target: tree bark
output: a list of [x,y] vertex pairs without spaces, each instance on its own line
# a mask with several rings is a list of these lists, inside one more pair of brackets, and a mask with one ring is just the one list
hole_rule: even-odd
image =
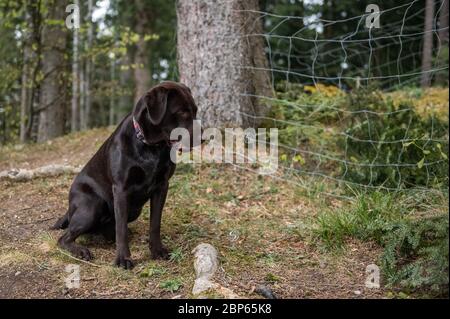
[[250,10],[258,10],[258,0],[241,1],[237,0],[220,1],[192,0],[179,0],[177,4],[178,29],[177,33],[178,61],[181,82],[185,83],[191,90],[199,108],[199,117],[205,127],[223,127],[230,126],[253,127],[257,125],[261,116],[266,113],[268,106],[266,97],[272,97],[273,93],[265,50],[265,43],[260,16]]
[[421,76],[421,80],[420,82],[422,87],[429,87],[431,84],[431,72],[428,72],[432,69],[433,47],[433,32],[434,4],[434,0],[426,0],[425,9],[425,19],[423,41],[422,59]]
[[87,38],[87,43],[86,48],[87,58],[85,62],[85,72],[84,77],[85,85],[84,89],[85,99],[85,107],[82,113],[82,117],[81,124],[83,130],[87,129],[90,125],[90,120],[92,105],[91,82],[93,67],[91,55],[90,51],[92,47],[94,32],[94,26],[92,20],[93,4],[93,0],[88,0],[88,10],[87,21],[88,25]]
[[65,13],[65,1],[61,0],[53,0],[48,6],[48,21],[44,25],[42,33],[42,66],[43,78],[40,89],[40,96],[38,136],[38,142],[42,142],[64,134],[65,118],[65,93],[66,85],[64,76],[66,40]]
[[[439,48],[438,46],[437,62],[440,66],[446,63],[448,64],[449,44],[449,0],[442,0],[439,7],[439,16],[438,35],[439,39],[438,42]],[[436,74],[436,83],[447,86],[448,88],[448,70],[442,70]]]
[[[329,0],[325,2],[323,6],[324,15],[324,19],[326,19],[330,21],[334,21],[335,4],[334,0]],[[327,39],[332,39],[333,37],[333,27],[334,27],[332,23],[325,23],[324,32],[323,30],[324,38]]]
[[116,120],[115,124],[121,120],[125,115],[127,113],[132,109],[133,105],[133,94],[131,85],[133,76],[130,68],[130,64],[131,58],[129,52],[126,52],[121,58],[118,66],[119,72],[119,80],[121,91],[119,99],[119,103],[116,109]]
[[[116,111],[116,97],[114,93],[112,93],[110,97],[109,114],[108,122],[109,126],[114,125],[115,121]],[[111,79],[111,83],[114,87],[115,86],[116,76],[116,58],[117,57],[113,56],[110,61],[111,65],[110,73]]]
[[442,0],[442,2],[439,15],[439,30],[438,34],[441,42],[441,45],[448,45],[449,41],[449,29],[448,31],[449,23],[449,0]]
[[[78,53],[79,39],[79,35],[78,28],[75,27],[73,30],[73,44],[72,67],[72,90],[71,113],[71,131],[74,132],[79,130],[79,57]],[[79,0],[75,0],[75,5],[79,6]]]
[[144,9],[142,1],[138,0],[135,2],[137,10],[136,31],[139,36],[138,42],[136,44],[136,50],[134,59],[135,69],[134,67],[135,90],[134,101],[137,102],[141,96],[145,94],[149,89],[151,81],[151,77],[149,68],[148,63],[148,58],[149,54],[146,43],[145,38],[146,33],[149,31],[147,27],[148,12],[146,13]]
[[81,122],[85,119],[86,100],[85,87],[86,89],[85,76],[85,69],[86,71],[84,58],[80,60],[79,69],[79,112],[78,116],[79,120],[79,126],[81,130],[82,126]]
[[28,122],[31,118],[32,114],[32,95],[33,91],[32,88],[33,84],[32,73],[32,65],[34,57],[32,46],[33,45],[34,35],[33,11],[35,9],[30,1],[25,2],[25,15],[26,29],[24,33],[23,50],[23,62],[21,82],[21,93],[20,116],[20,142],[25,143],[29,138],[28,129]]

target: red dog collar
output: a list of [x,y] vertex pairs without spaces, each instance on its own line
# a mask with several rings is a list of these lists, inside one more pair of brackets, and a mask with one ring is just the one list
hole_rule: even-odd
[[149,145],[145,139],[142,128],[141,128],[139,124],[133,116],[133,125],[135,130],[136,136],[137,138],[145,144]]

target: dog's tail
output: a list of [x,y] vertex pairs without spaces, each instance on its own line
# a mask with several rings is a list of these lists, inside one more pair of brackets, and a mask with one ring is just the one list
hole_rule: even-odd
[[65,229],[68,227],[69,223],[68,212],[66,214],[57,220],[57,221],[50,229],[54,230],[59,229]]

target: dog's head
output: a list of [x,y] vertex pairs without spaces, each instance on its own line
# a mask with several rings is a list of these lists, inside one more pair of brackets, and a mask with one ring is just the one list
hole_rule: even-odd
[[155,144],[163,142],[167,142],[167,144],[175,144],[179,140],[170,140],[171,131],[178,128],[187,129],[190,135],[191,142],[190,146],[195,146],[193,136],[193,122],[196,118],[197,112],[197,107],[192,96],[189,88],[183,84],[169,81],[166,81],[154,87],[140,98],[133,111],[134,118],[142,131],[143,137],[146,143],[151,144]]

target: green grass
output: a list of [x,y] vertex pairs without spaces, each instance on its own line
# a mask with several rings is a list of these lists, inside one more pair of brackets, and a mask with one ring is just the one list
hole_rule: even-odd
[[266,282],[271,283],[272,283],[272,284],[280,281],[280,278],[276,275],[272,273],[267,273],[265,277]]
[[362,195],[357,199],[355,205],[349,208],[335,212],[327,211],[319,215],[316,222],[318,226],[315,230],[316,235],[321,238],[327,248],[342,248],[347,237],[354,237],[363,240],[371,239],[380,240],[384,229],[390,222],[403,219],[405,212],[400,211],[399,206],[393,205],[393,198],[388,195],[384,195],[380,193],[374,193],[369,197]]
[[175,248],[171,253],[170,251],[169,257],[170,261],[177,263],[179,263],[183,260],[185,256],[181,248],[179,247],[177,248]]
[[140,277],[147,278],[160,276],[166,274],[166,270],[164,267],[154,264],[156,263],[150,262],[148,266],[143,269],[140,273]]
[[262,263],[268,266],[275,266],[277,262],[279,262],[281,259],[279,255],[275,253],[260,253],[262,254],[258,254],[257,257]]
[[[44,235],[30,251],[33,258],[22,262],[19,255],[17,264],[34,263],[41,260],[51,260],[45,267],[55,268],[55,276],[64,276],[64,265],[68,263],[80,263],[91,278],[101,275],[102,291],[109,291],[114,298],[118,286],[130,288],[130,296],[170,297],[173,292],[188,298],[195,278],[192,249],[201,242],[211,243],[219,251],[220,265],[217,278],[219,283],[231,283],[235,292],[244,297],[259,297],[248,294],[247,283],[272,285],[280,297],[329,297],[352,297],[353,287],[362,283],[361,272],[355,271],[356,267],[380,258],[376,263],[383,269],[381,289],[364,292],[365,297],[384,297],[388,289],[391,298],[412,298],[425,296],[413,289],[424,287],[435,295],[443,296],[448,288],[448,243],[448,219],[445,215],[447,193],[440,199],[432,195],[432,190],[407,196],[399,194],[369,193],[353,196],[344,183],[340,184],[299,173],[288,172],[281,176],[284,181],[233,169],[232,167],[206,164],[196,165],[181,164],[172,178],[162,224],[163,242],[170,252],[170,261],[151,261],[146,240],[149,224],[149,204],[144,207],[141,218],[131,225],[131,251],[136,266],[131,272],[113,267],[114,246],[92,237],[81,238],[78,242],[91,248],[96,258],[93,262],[100,267],[86,265],[60,252],[55,245],[59,233]],[[8,193],[21,191],[26,186],[37,202],[50,195],[55,196],[55,213],[65,211],[67,203],[67,191],[74,176],[65,175],[55,178],[44,178],[21,184],[12,184],[0,192],[0,200],[10,198]],[[329,280],[339,280],[346,289],[330,292]],[[66,142],[58,141],[56,158],[65,153]],[[9,254],[13,248],[1,252],[8,263],[17,256]],[[345,200],[323,194],[348,195],[355,200]],[[86,292],[95,289],[93,281],[85,281]],[[93,137],[86,136],[87,141],[98,137],[92,130]],[[30,159],[13,154],[12,158]],[[300,165],[298,171],[310,169]],[[323,276],[310,276],[320,272]],[[78,143],[85,144],[80,138]]]
[[[354,204],[337,211],[325,211],[318,216],[312,229],[314,235],[327,250],[344,250],[346,239],[353,238],[365,241],[372,241],[384,248],[380,261],[384,276],[388,285],[399,284],[408,289],[425,291],[432,294],[448,294],[449,215],[440,209],[438,213],[432,212],[435,207],[441,208],[431,194],[428,198],[415,196],[406,197],[399,194],[387,194],[379,192],[369,194],[359,195]],[[428,205],[429,210],[424,216],[417,213],[422,210],[424,205]]]
[[164,281],[160,283],[159,287],[167,291],[172,293],[178,291],[183,285],[181,278],[172,278],[174,279],[169,279]]

